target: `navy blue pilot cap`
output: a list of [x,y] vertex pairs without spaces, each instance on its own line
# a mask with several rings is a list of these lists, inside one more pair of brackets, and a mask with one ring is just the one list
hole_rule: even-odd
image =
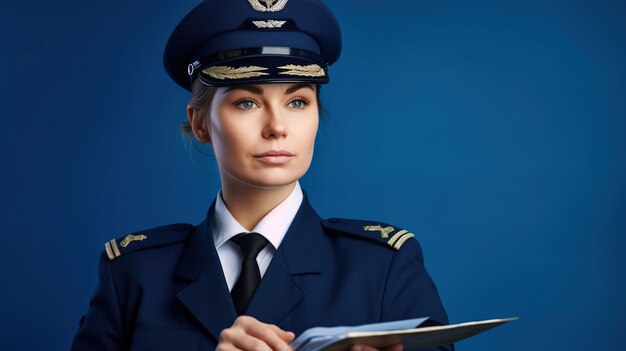
[[176,83],[189,91],[194,79],[200,79],[205,85],[220,86],[280,82],[306,82],[321,84],[328,83],[328,67],[338,59],[341,49],[341,32],[335,16],[321,0],[205,0],[184,17],[171,34],[164,52],[164,65],[167,72]]

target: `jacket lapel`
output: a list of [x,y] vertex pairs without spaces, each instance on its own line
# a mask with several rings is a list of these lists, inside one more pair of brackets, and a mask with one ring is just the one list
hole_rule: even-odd
[[188,286],[176,296],[189,311],[217,340],[222,330],[231,326],[236,318],[236,314],[230,294],[223,274],[222,267],[213,242],[211,219],[213,215],[214,203],[210,207],[206,220],[197,226],[196,230],[189,238],[178,266],[176,276],[189,282]]
[[305,292],[298,284],[293,276],[303,274],[320,274],[322,265],[322,235],[321,218],[311,207],[305,192],[302,203],[284,239],[274,256],[245,313],[266,323],[279,324],[287,315],[305,296]]

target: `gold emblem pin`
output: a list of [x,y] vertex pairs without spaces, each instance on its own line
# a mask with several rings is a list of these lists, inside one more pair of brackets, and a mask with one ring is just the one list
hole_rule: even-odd
[[289,0],[248,0],[253,9],[260,12],[276,12],[282,10],[285,6]]
[[381,235],[382,238],[388,238],[389,234],[395,230],[395,228],[391,226],[384,227],[384,228],[379,225],[367,225],[362,228],[366,231],[379,231]]
[[129,234],[120,242],[120,246],[121,246],[125,248],[133,241],[142,241],[148,238],[147,237],[147,236],[142,234],[138,235],[135,235]]

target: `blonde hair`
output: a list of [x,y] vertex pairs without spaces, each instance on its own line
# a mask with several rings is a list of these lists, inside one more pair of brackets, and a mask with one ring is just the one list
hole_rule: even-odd
[[[205,116],[210,112],[211,104],[216,92],[216,87],[206,85],[201,82],[200,79],[195,79],[192,84],[192,88],[190,100],[188,102],[189,107],[197,111],[200,115]],[[186,121],[180,124],[180,129],[184,136],[189,136],[192,132],[192,128],[189,122]]]

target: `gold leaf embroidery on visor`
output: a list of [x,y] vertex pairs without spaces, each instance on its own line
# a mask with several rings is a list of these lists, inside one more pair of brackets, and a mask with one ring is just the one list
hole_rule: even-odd
[[309,77],[321,77],[325,76],[325,72],[323,68],[316,64],[307,65],[305,66],[297,65],[289,64],[291,65],[280,66],[279,69],[284,69],[287,71],[279,72],[279,74],[300,76]]
[[203,73],[213,78],[222,80],[225,79],[240,79],[256,77],[270,74],[261,71],[269,70],[268,68],[257,66],[248,66],[240,67],[236,68],[227,66],[212,66],[214,67],[209,67],[202,70]]

